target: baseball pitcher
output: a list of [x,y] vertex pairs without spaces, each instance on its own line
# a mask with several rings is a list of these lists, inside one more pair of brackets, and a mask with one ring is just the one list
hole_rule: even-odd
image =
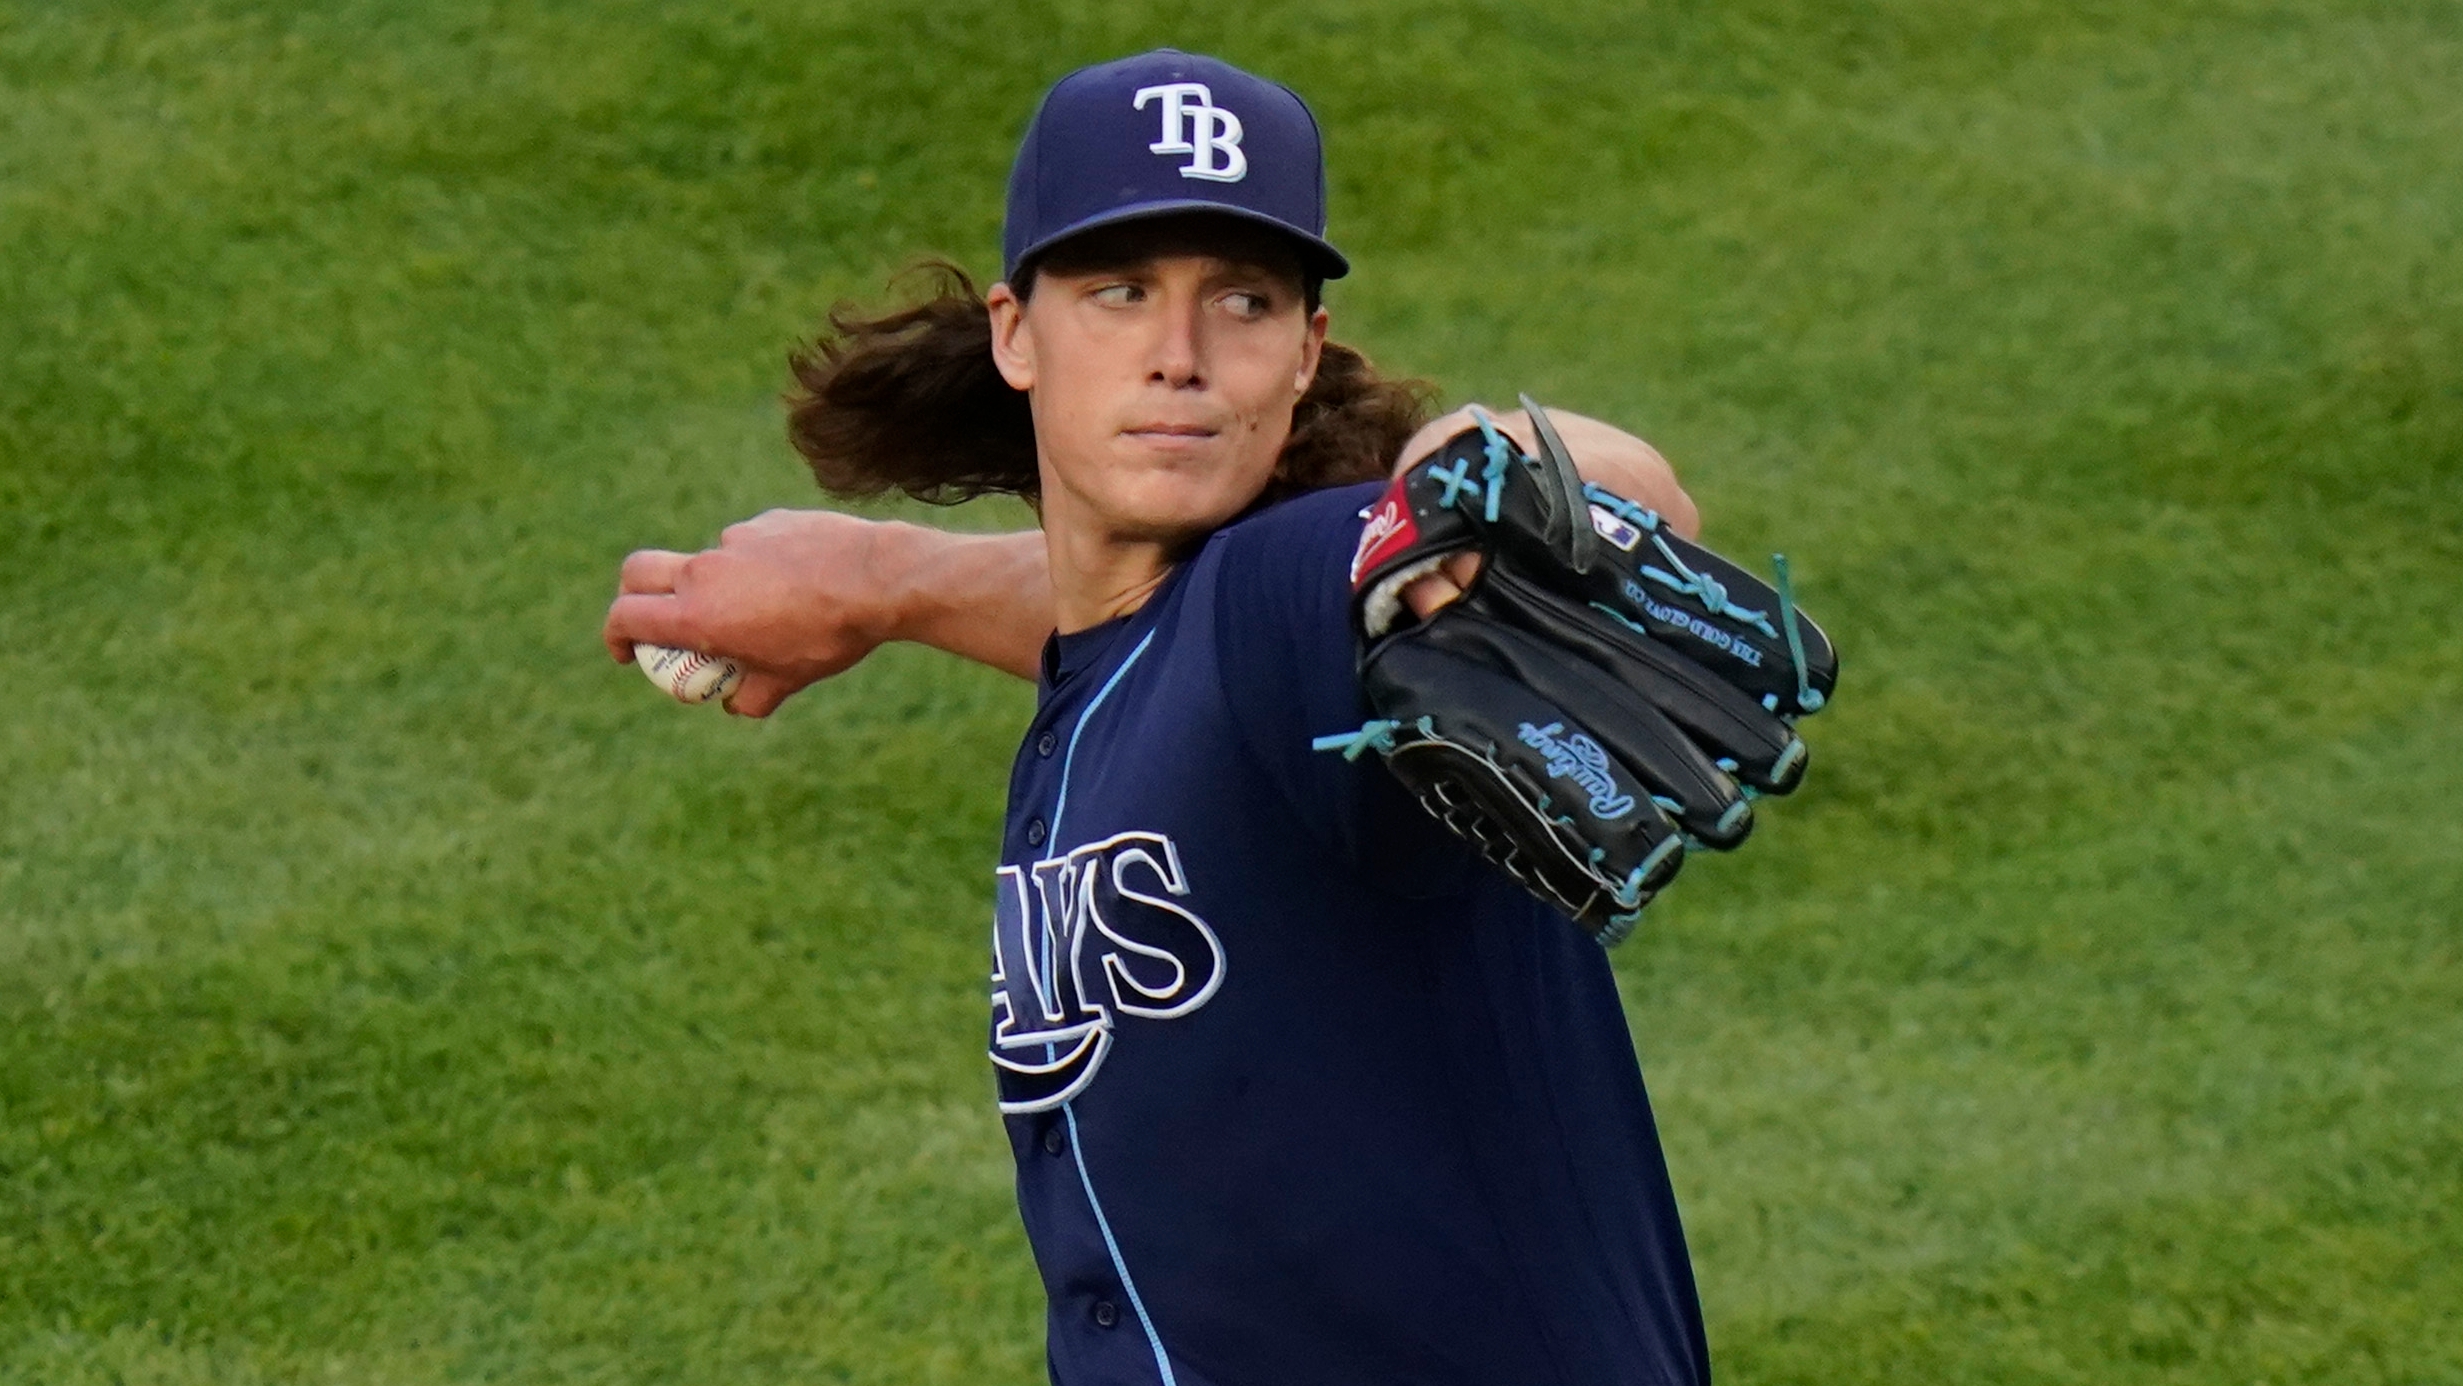
[[619,660],[638,642],[721,653],[747,670],[731,707],[755,716],[890,639],[919,640],[1036,680],[1038,705],[1016,754],[989,916],[987,1058],[1015,1156],[1019,1206],[1048,1295],[1049,1373],[1062,1386],[1305,1383],[1705,1383],[1709,1366],[1679,1215],[1606,954],[1693,851],[1733,849],[1807,767],[1796,721],[1825,703],[1837,676],[1832,645],[1786,589],[1698,545],[1693,507],[1655,451],[1607,425],[1534,407],[1425,418],[1424,392],[1329,339],[1322,287],[1350,267],[1327,237],[1319,127],[1294,92],[1210,58],[1166,49],[1071,73],[1050,90],[1026,131],[1009,183],[1001,279],[983,293],[946,268],[928,300],[874,315],[845,308],[797,363],[790,436],[832,494],[1020,495],[1041,521],[1024,536],[959,536],[815,511],[764,515],[703,554],[635,553],[605,631]]

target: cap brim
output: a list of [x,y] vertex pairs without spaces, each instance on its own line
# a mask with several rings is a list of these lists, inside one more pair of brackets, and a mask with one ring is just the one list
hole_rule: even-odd
[[1017,267],[1063,241],[1092,230],[1140,220],[1190,213],[1214,214],[1245,221],[1283,233],[1300,245],[1306,270],[1328,280],[1345,277],[1350,267],[1347,259],[1326,240],[1269,215],[1204,199],[1172,199],[1128,204],[1080,220],[1027,246],[1005,270],[1005,277],[1014,277]]

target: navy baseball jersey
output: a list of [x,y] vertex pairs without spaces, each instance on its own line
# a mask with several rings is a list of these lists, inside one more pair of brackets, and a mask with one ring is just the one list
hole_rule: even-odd
[[1417,1383],[1679,1386],[1709,1379],[1698,1305],[1669,1181],[1611,972],[1599,947],[1443,834],[1375,762],[1311,751],[1311,738],[1363,722],[1347,613],[1348,567],[1375,485],[1314,493],[1258,512],[1215,534],[1134,614],[1048,646],[1038,708],[1013,770],[995,917],[991,1045],[1025,1225],[1047,1289],[1050,1371],[1059,1386]]

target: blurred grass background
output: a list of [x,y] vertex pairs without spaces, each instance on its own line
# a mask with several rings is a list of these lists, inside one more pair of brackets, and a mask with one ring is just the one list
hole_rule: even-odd
[[623,551],[707,543],[728,519],[811,496],[777,426],[783,350],[827,308],[927,249],[993,270],[1001,177],[1035,95],[1068,67],[1167,42],[1214,51],[1296,85],[1328,126],[1336,235],[1360,269],[1332,293],[1337,333],[1465,398],[1534,394],[1637,427],[1675,458],[1726,550],[1787,548],[1848,659],[1847,696],[1813,728],[1821,772],[1737,860],[1699,863],[1617,959],[1694,1241],[1721,1378],[1727,1382],[2463,1383],[2463,722],[2463,13],[2450,3],[1735,0],[1731,3],[902,3],[0,3],[0,863],[0,1378],[48,1383],[1039,1381],[1040,1311],[980,1055],[986,886],[1022,685],[897,649],[758,726],[678,709],[602,657],[593,634]]

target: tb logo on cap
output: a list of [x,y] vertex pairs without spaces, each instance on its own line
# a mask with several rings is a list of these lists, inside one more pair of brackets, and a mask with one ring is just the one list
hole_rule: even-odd
[[1155,154],[1190,154],[1190,161],[1178,171],[1186,178],[1228,183],[1244,179],[1248,162],[1239,146],[1243,131],[1240,120],[1231,111],[1213,104],[1210,89],[1203,83],[1181,82],[1142,88],[1135,93],[1134,109],[1143,110],[1151,100],[1161,99],[1161,137],[1148,147]]

